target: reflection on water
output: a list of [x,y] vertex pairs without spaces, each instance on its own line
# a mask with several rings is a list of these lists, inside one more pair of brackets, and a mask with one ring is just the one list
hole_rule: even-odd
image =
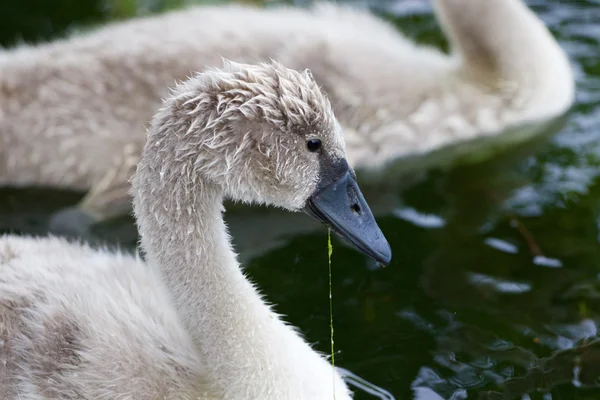
[[[530,2],[561,40],[573,60],[578,80],[577,106],[557,136],[508,151],[502,151],[480,164],[432,170],[422,179],[398,179],[384,187],[371,188],[365,195],[377,210],[378,220],[394,251],[394,260],[388,268],[380,268],[338,240],[334,240],[333,267],[333,301],[338,365],[387,390],[398,399],[600,399],[600,344],[596,339],[600,313],[600,186],[600,145],[598,127],[600,112],[600,7],[597,1],[538,0]],[[248,272],[272,301],[322,352],[329,352],[327,231],[302,215],[290,215],[278,211],[253,208],[234,210],[227,217]],[[0,195],[0,231],[44,233],[48,215],[61,206],[75,203],[80,194],[39,190],[1,190]],[[427,43],[443,44],[429,8],[413,0],[379,4],[377,9],[395,13],[394,19],[409,35]],[[97,227],[96,238],[135,246],[136,236],[130,219],[125,218]],[[373,396],[365,386],[356,398],[387,398],[385,391]]]

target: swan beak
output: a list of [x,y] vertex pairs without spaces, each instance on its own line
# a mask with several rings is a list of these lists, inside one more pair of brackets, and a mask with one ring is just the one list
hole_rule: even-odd
[[388,265],[391,260],[391,248],[379,227],[370,209],[359,188],[354,175],[349,168],[345,168],[340,177],[329,182],[320,182],[317,187],[317,191],[309,198],[303,211],[326,225],[362,252],[384,265]]

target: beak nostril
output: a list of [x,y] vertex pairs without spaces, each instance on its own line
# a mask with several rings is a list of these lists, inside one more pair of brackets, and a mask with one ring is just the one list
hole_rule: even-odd
[[351,186],[349,186],[347,190],[348,190],[349,201],[350,203],[350,208],[355,215],[360,215],[362,210],[361,209],[360,202],[358,198],[358,196],[355,189]]

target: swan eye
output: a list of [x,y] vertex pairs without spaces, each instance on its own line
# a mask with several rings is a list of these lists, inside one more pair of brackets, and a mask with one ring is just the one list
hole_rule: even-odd
[[314,152],[318,151],[321,147],[322,143],[321,140],[317,139],[311,139],[307,141],[307,147],[309,151]]

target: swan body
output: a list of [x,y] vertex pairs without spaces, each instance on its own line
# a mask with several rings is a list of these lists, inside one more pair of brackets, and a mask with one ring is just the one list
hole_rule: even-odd
[[[308,72],[300,73],[274,63],[251,65],[227,63],[220,69],[208,70],[177,86],[153,119],[132,186],[135,212],[147,264],[135,256],[95,249],[59,238],[0,236],[0,387],[4,398],[12,400],[73,399],[327,399],[350,399],[350,392],[330,363],[312,348],[268,306],[239,268],[222,215],[224,197],[276,205],[294,211],[303,210],[326,223],[365,253],[384,263],[390,263],[391,251],[355,181],[354,173],[347,163],[342,133],[326,98]],[[309,151],[306,143],[320,139],[321,149]]]
[[80,207],[99,219],[129,212],[128,182],[144,143],[144,126],[171,84],[204,67],[219,65],[221,57],[247,63],[273,58],[294,69],[310,68],[317,82],[326,91],[344,130],[349,163],[358,170],[377,170],[398,157],[426,153],[461,141],[498,134],[510,127],[544,121],[564,113],[573,102],[574,82],[568,58],[544,25],[521,0],[434,0],[434,9],[453,50],[450,55],[411,42],[386,23],[367,12],[324,3],[309,9],[282,7],[263,9],[237,5],[192,8],[105,26],[93,32],[35,46],[21,46],[0,53],[0,185],[22,186],[41,185],[88,191]]

